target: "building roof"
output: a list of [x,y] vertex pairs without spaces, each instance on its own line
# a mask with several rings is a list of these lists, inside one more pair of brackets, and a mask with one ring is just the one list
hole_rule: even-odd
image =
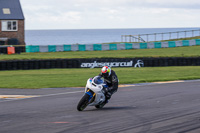
[[15,19],[20,20],[24,20],[24,17],[20,2],[19,0],[0,0],[0,20],[10,20]]

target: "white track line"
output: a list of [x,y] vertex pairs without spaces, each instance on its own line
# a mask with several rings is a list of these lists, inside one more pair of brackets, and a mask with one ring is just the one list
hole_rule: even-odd
[[59,93],[53,94],[43,95],[39,95],[38,97],[38,95],[34,97],[25,98],[19,99],[14,99],[10,100],[0,101],[0,103],[3,102],[7,102],[19,100],[29,99],[32,98],[45,97],[53,96],[60,95],[70,94],[79,93],[81,92],[84,93],[84,89],[83,91],[77,91],[71,92]]
[[38,97],[43,97],[54,96],[59,95],[70,94],[77,93],[84,92],[84,89],[83,91],[79,91],[69,92],[61,93],[51,94],[45,95],[35,96]]

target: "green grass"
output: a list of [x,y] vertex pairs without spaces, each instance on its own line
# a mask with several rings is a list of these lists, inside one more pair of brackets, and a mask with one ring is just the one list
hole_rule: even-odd
[[137,49],[127,50],[107,51],[86,51],[66,52],[58,52],[38,53],[25,53],[10,55],[0,55],[0,60],[16,60],[35,59],[53,59],[80,58],[126,58],[145,57],[199,57],[200,55],[200,46],[191,46],[187,47],[182,47],[170,48],[150,49]]
[[[57,69],[35,70],[31,70],[9,71],[0,71],[0,88],[47,88],[72,87],[84,87],[88,78],[99,74],[100,70],[100,68],[91,69],[87,68],[89,69]],[[118,76],[120,83],[121,84],[142,83],[160,81],[182,80],[195,79],[200,79],[200,66],[192,66],[188,67],[157,67],[135,68],[113,68],[116,72]]]

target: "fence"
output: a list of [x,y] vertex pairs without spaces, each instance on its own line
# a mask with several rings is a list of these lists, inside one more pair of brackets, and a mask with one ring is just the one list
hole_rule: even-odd
[[200,29],[196,30],[191,30],[183,31],[169,32],[157,33],[147,34],[131,35],[122,35],[121,38],[121,42],[147,42],[158,41],[162,41],[174,39],[179,39],[183,38],[192,37],[200,36]]

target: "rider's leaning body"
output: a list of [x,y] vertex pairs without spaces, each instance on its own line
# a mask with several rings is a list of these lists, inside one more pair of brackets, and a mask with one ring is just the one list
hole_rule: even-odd
[[116,71],[111,70],[111,68],[107,66],[103,66],[105,67],[102,67],[101,72],[99,75],[99,76],[103,77],[105,82],[107,83],[108,87],[109,88],[105,88],[106,92],[106,98],[109,99],[111,98],[111,95],[115,93],[116,91],[117,93],[118,87],[118,81],[119,81],[117,76],[115,72]]

